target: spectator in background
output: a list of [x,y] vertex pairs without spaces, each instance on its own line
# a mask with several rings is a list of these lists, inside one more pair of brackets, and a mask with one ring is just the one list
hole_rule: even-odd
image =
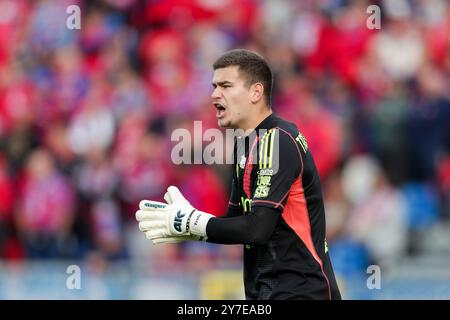
[[407,251],[408,243],[407,217],[406,212],[407,206],[406,201],[401,192],[390,184],[382,169],[372,157],[360,156],[352,159],[347,163],[343,171],[343,184],[347,197],[351,200],[352,207],[344,231],[353,238],[361,242],[366,246],[371,257],[377,264],[386,267],[390,267],[403,258]]
[[130,68],[125,68],[116,75],[118,83],[112,90],[109,104],[117,122],[131,114],[138,113],[143,114],[150,113],[152,106],[149,94],[146,90],[144,81]]
[[324,194],[325,198],[324,200],[327,223],[327,240],[332,242],[345,234],[346,230],[345,230],[348,220],[351,208],[349,200],[346,196],[343,186],[341,172],[336,172],[329,177],[324,185]]
[[441,70],[435,65],[430,63],[423,65],[417,74],[417,85],[416,96],[408,111],[406,125],[406,133],[408,137],[408,154],[415,154],[408,159],[409,169],[408,175],[412,180],[423,181],[428,181],[436,179],[436,165],[438,162],[438,157],[445,152],[446,145],[450,139],[449,123],[450,119],[450,100],[449,81]]
[[296,124],[308,140],[308,145],[315,156],[315,163],[321,178],[325,179],[338,166],[342,150],[342,125],[338,117],[324,108],[315,96],[311,85],[309,85],[309,79],[303,79],[298,76],[291,75],[285,78],[284,89],[280,94],[281,106],[280,114]]
[[387,89],[382,98],[372,109],[368,125],[371,136],[371,150],[378,156],[386,170],[389,177],[397,185],[405,182],[407,178],[407,168],[405,164],[408,160],[407,148],[408,138],[406,130],[406,119],[410,101],[407,92],[407,87],[403,82],[390,80],[387,85]]
[[[79,243],[79,255],[82,256],[89,250],[103,250],[106,256],[114,257],[120,252],[122,244],[121,240],[122,234],[122,227],[123,221],[118,208],[117,193],[119,178],[117,171],[114,167],[112,159],[109,158],[107,152],[104,150],[93,148],[86,153],[85,160],[77,165],[73,171],[73,179],[78,191],[78,198],[79,204],[77,212],[74,231]],[[99,216],[99,208],[105,208],[104,219],[106,223]],[[104,232],[115,236],[103,236]],[[110,239],[114,244],[108,245]]]
[[444,216],[447,220],[450,219],[450,154],[447,153],[445,156],[443,156],[438,165],[438,184],[442,201],[442,207],[444,214]]
[[83,105],[79,108],[73,116],[69,125],[68,137],[68,141],[73,152],[79,155],[83,155],[91,149],[94,148],[106,149],[110,147],[113,141],[115,132],[114,129],[114,118],[111,111],[107,108],[102,85],[98,83],[99,87],[94,86],[89,93]]
[[46,149],[38,148],[29,156],[21,182],[21,190],[17,204],[17,211],[14,217],[27,257],[32,258],[70,258],[74,249],[71,236],[71,229],[74,216],[75,196],[73,188],[67,178],[59,172],[55,166],[53,157]]
[[74,171],[74,181],[76,182],[77,188],[85,199],[92,201],[92,200],[100,198],[106,198],[113,197],[116,193],[119,181],[119,178],[113,164],[112,159],[109,158],[106,151],[100,149],[92,148],[87,153],[83,162]]
[[0,152],[0,258],[12,259],[19,258],[22,254],[20,246],[14,233],[13,218],[12,219],[15,201],[15,197],[13,181],[8,171],[7,164],[3,155]]
[[36,125],[36,119],[34,111],[32,107],[36,102],[35,97],[36,89],[34,85],[26,76],[23,64],[12,58],[11,64],[4,68],[0,74],[0,145],[3,149],[7,158],[9,165],[14,172],[21,169],[31,149],[37,146],[40,138],[39,131]]
[[141,54],[145,69],[143,73],[147,81],[149,90],[153,98],[156,113],[168,115],[175,113],[186,113],[195,107],[196,99],[192,99],[194,81],[191,61],[186,53],[188,44],[182,34],[171,30],[159,30],[155,32],[148,32],[143,38],[141,44]]
[[126,220],[134,218],[132,213],[135,209],[135,202],[142,197],[158,197],[162,196],[165,186],[170,180],[173,173],[170,163],[170,151],[167,150],[164,138],[156,134],[149,132],[147,125],[147,120],[138,113],[130,114],[122,122],[118,132],[116,142],[114,148],[114,165],[119,175],[120,199],[123,205],[122,210]]
[[100,91],[98,87],[92,91],[90,87],[96,84],[89,81],[88,75],[85,66],[85,58],[81,50],[74,42],[69,45],[60,48],[54,52],[54,57],[51,61],[51,64],[42,70],[35,70],[36,81],[44,94],[44,98],[40,107],[39,123],[43,126],[47,125],[61,118],[66,118],[73,115],[87,100],[92,100],[92,94]]
[[388,3],[389,1],[385,1],[388,20],[384,27],[383,32],[378,34],[370,45],[374,45],[374,50],[380,62],[381,67],[389,74],[393,81],[402,80],[406,80],[412,78],[418,70],[422,63],[424,62],[426,50],[422,35],[417,24],[411,24],[412,10],[409,6],[404,6],[403,9],[396,8],[389,9],[395,6]]
[[49,124],[44,132],[43,137],[41,142],[53,155],[58,168],[67,175],[71,175],[74,166],[76,161],[76,153],[72,150],[68,141],[68,129],[65,124],[63,119],[60,119]]
[[115,260],[127,258],[127,254],[124,241],[123,226],[123,221],[121,215],[119,206],[111,199],[97,200],[91,207],[89,224],[93,242],[93,251],[96,251],[103,255],[108,260]]

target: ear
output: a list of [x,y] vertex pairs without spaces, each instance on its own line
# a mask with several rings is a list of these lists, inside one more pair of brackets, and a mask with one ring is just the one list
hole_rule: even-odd
[[253,103],[257,103],[263,99],[264,93],[264,89],[263,85],[259,82],[253,84],[250,89],[250,94],[251,102]]

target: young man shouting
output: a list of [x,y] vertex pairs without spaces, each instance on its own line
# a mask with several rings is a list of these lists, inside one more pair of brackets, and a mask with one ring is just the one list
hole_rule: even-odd
[[326,230],[324,206],[319,176],[306,141],[295,125],[276,116],[271,110],[271,94],[273,83],[272,71],[266,61],[260,55],[247,50],[237,49],[224,53],[213,65],[214,71],[212,100],[219,126],[242,130],[244,135],[235,139],[232,190],[226,216],[220,218],[193,208],[176,187],[169,187],[165,196],[167,203],[145,200],[141,201],[136,216],[140,228],[153,243],[175,243],[188,240],[205,241],[222,244],[244,244],[244,283],[246,299],[341,299],[329,257],[325,234]]

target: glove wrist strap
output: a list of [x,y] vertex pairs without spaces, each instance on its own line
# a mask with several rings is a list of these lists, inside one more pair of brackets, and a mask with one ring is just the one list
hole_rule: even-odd
[[194,213],[196,210],[197,209],[193,209],[189,215],[187,219],[186,226],[186,233],[188,233],[189,235],[190,231],[190,224],[191,218]]
[[196,235],[202,237],[207,237],[206,231],[206,227],[209,220],[210,219],[215,216],[208,213],[203,212],[196,210],[194,210],[191,214],[188,221],[189,230],[190,234]]

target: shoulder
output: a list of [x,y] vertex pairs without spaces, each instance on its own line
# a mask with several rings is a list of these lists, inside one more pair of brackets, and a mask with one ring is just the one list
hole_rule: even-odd
[[301,148],[297,138],[299,133],[296,125],[278,118],[270,126],[264,133],[260,132],[259,145],[257,149],[258,155],[259,169],[270,169],[274,172],[296,172],[300,173],[303,166],[303,162]]
[[307,152],[308,148],[306,140],[298,128],[294,123],[290,122],[279,117],[277,117],[273,129],[277,132],[279,144],[281,148],[285,148],[295,150],[293,149],[297,149],[300,154],[302,150],[304,154]]

